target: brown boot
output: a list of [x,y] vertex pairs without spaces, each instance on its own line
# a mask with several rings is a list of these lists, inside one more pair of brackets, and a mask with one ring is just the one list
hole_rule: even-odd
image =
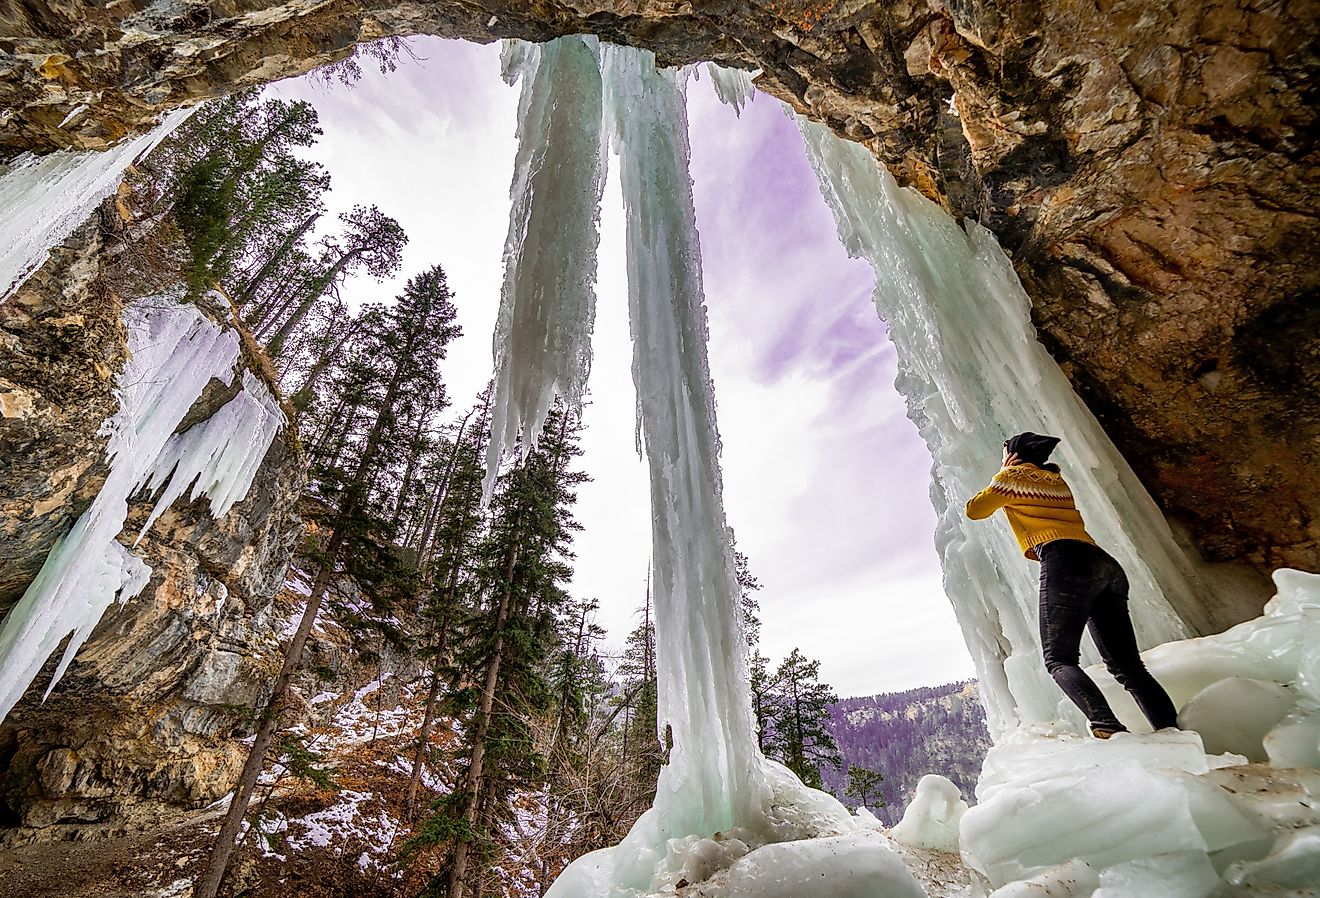
[[1098,726],[1092,725],[1091,730],[1094,737],[1098,739],[1108,739],[1116,733],[1121,732],[1126,732],[1126,729],[1120,728],[1116,729],[1111,727],[1103,726]]

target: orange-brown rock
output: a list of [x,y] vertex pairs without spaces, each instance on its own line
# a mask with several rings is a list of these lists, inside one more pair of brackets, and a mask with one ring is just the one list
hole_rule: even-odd
[[42,4],[4,5],[0,21],[0,145],[9,149],[95,148],[140,128],[164,108],[303,71],[348,54],[356,41],[417,32],[485,41],[502,36],[538,40],[576,31],[650,48],[667,64],[708,60],[762,70],[756,84],[847,137],[863,142],[905,182],[942,201],[954,214],[975,216],[1000,236],[1033,299],[1040,335],[1170,517],[1209,559],[1243,561],[1261,571],[1283,564],[1320,569],[1320,239],[1316,155],[1317,8],[1314,3],[1108,0],[1089,4],[1026,0],[699,0],[115,0],[50,0]]

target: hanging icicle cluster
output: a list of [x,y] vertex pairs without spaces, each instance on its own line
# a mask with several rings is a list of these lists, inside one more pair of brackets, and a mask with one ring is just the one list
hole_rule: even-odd
[[504,279],[494,340],[495,386],[485,492],[489,497],[502,456],[522,438],[524,453],[534,446],[555,396],[560,396],[574,408],[580,407],[591,362],[591,335],[594,325],[599,209],[606,176],[601,139],[601,83],[598,42],[592,37],[566,36],[543,46],[512,41],[504,46],[503,75],[510,84],[522,81],[509,231],[504,252]]
[[1019,431],[1032,430],[1064,436],[1057,454],[1068,470],[1083,475],[1070,478],[1090,531],[1122,561],[1131,579],[1133,620],[1143,648],[1191,635],[1174,607],[1187,610],[1198,606],[1196,576],[1175,542],[1162,515],[1034,333],[1029,300],[1003,250],[990,232],[969,219],[964,229],[934,203],[912,190],[900,188],[890,173],[860,144],[841,139],[820,125],[798,119],[809,156],[849,254],[869,261],[876,275],[875,304],[898,351],[899,373],[896,385],[933,456],[932,497],[939,519],[936,537],[945,584],[976,666],[992,732],[997,738],[1021,723],[1045,722],[1064,717],[1083,725],[1043,667],[1039,640],[1034,575],[1006,527],[967,526],[962,504],[985,485],[999,465],[1001,441]]
[[116,380],[117,411],[106,421],[108,477],[91,505],[49,554],[40,572],[5,620],[0,633],[0,720],[7,714],[63,640],[72,634],[45,693],[49,694],[111,603],[135,597],[147,584],[152,569],[116,540],[129,514],[128,499],[144,486],[165,489],[138,536],[139,541],[159,515],[190,486],[190,498],[208,497],[212,515],[219,518],[246,495],[268,447],[287,421],[265,385],[245,370],[242,390],[208,419],[179,434],[174,431],[211,379],[232,383],[239,352],[238,334],[213,323],[193,304],[181,304],[170,297],[152,297],[128,306],[123,316],[128,335],[129,358]]

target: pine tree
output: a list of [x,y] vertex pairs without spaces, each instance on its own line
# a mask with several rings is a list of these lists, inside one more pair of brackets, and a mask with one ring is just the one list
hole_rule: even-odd
[[839,700],[831,687],[818,680],[820,662],[807,658],[795,647],[790,654],[780,665],[775,675],[780,702],[770,726],[766,749],[781,761],[809,786],[821,788],[820,766],[825,763],[836,768],[841,765],[837,746],[831,732],[828,705]]
[[[848,782],[846,790],[846,795],[857,798],[862,806],[872,807],[872,796],[878,797],[881,793],[884,777],[881,773],[861,765],[853,764],[848,767]],[[885,808],[885,802],[881,801],[873,807],[878,808]]]
[[285,256],[322,213],[322,194],[328,189],[329,179],[323,168],[294,154],[293,149],[312,145],[320,134],[315,108],[303,101],[261,100],[252,90],[208,103],[154,153],[144,166],[178,227],[188,254],[184,264],[184,281],[194,296],[218,283],[230,286],[232,295],[242,298],[247,291],[238,288],[246,268],[266,269],[268,277],[279,264],[267,255],[271,246],[282,247]]
[[642,623],[629,634],[618,672],[622,692],[618,699],[623,711],[620,748],[623,766],[631,786],[630,790],[648,804],[654,793],[660,769],[665,760],[665,750],[658,732],[658,686],[656,664],[656,635],[652,615],[650,585],[648,580]]
[[562,640],[561,613],[570,600],[562,585],[571,576],[569,543],[578,526],[571,516],[577,485],[587,478],[569,467],[581,450],[577,446],[578,425],[559,403],[549,415],[539,446],[499,479],[492,501],[490,526],[477,551],[477,575],[483,600],[467,622],[459,663],[470,672],[472,685],[458,701],[472,711],[465,733],[464,773],[457,788],[438,804],[436,814],[422,826],[421,840],[446,844],[451,851],[448,867],[435,881],[449,898],[461,898],[483,869],[472,861],[491,858],[496,847],[495,836],[503,817],[511,813],[507,798],[518,788],[530,788],[544,781],[545,760],[535,747],[531,721],[552,711],[555,699],[546,676],[549,658]]
[[747,557],[735,548],[734,552],[736,580],[740,588],[741,625],[744,638],[749,650],[755,649],[758,644],[761,624],[759,617],[759,604],[754,595],[761,587],[760,583],[751,573]]
[[197,885],[198,898],[215,898],[267,752],[274,740],[302,652],[332,578],[339,573],[342,554],[346,565],[357,573],[375,567],[370,561],[380,543],[381,515],[372,513],[372,491],[379,471],[393,462],[391,447],[397,440],[400,411],[436,391],[437,367],[450,341],[457,336],[456,313],[443,271],[437,266],[411,279],[393,307],[379,313],[377,326],[363,333],[363,352],[369,354],[379,378],[375,383],[362,384],[356,407],[366,412],[367,429],[351,453],[335,452],[336,465],[323,466],[318,472],[321,495],[333,510],[320,522],[329,539],[319,554],[319,569],[300,622],[290,640],[270,698],[259,717],[257,731],[205,873]]
[[265,347],[269,355],[276,358],[283,353],[286,342],[316,302],[332,287],[354,272],[361,271],[378,279],[393,275],[400,267],[402,250],[408,238],[396,220],[385,215],[375,206],[365,207],[358,205],[350,212],[341,214],[342,233],[322,240],[322,252],[313,273],[283,307],[275,311],[257,330],[262,335],[274,329]]
[[429,686],[405,804],[405,815],[412,816],[431,731],[439,709],[442,687],[448,684],[453,692],[458,690],[458,672],[450,666],[452,642],[461,616],[475,605],[479,586],[474,575],[476,548],[484,534],[485,514],[482,505],[483,460],[488,437],[491,390],[489,386],[478,399],[478,404],[464,416],[451,445],[442,477],[431,498],[431,507],[418,538],[417,552],[425,566],[418,617],[427,629],[417,651],[428,671]]

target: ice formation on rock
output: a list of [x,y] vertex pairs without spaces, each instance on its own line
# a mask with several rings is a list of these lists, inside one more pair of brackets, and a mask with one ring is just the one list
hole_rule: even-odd
[[759,71],[755,72],[721,66],[708,62],[704,67],[710,76],[715,93],[720,102],[732,107],[740,114],[743,107],[754,99],[755,91],[753,79]]
[[510,84],[522,79],[518,124],[518,146],[511,189],[510,225],[504,253],[504,282],[494,340],[495,383],[486,490],[489,495],[502,454],[523,435],[525,449],[534,444],[556,394],[579,406],[590,368],[600,201],[605,179],[604,155],[601,144],[601,79],[596,39],[569,35],[541,45],[509,40],[503,48],[503,75]]
[[1208,630],[1202,620],[1183,621],[1201,613],[1195,575],[1160,512],[1035,335],[1027,298],[1009,261],[990,232],[969,220],[964,231],[938,206],[911,189],[903,189],[862,145],[838,138],[821,125],[799,121],[809,156],[848,253],[869,261],[876,273],[875,302],[899,354],[897,386],[934,459],[931,494],[939,519],[936,536],[946,588],[975,663],[992,734],[998,739],[1019,724],[1066,719],[1075,727],[1083,723],[1043,668],[1038,634],[1036,569],[1024,560],[1007,528],[967,522],[963,502],[984,487],[999,466],[1002,440],[1016,432],[1030,430],[1064,436],[1058,454],[1092,534],[1123,563],[1132,584],[1131,606],[1140,644],[1147,647]]
[[23,153],[6,166],[0,166],[0,257],[0,301],[42,264],[50,248],[57,245],[88,217],[93,208],[118,187],[126,167],[149,152],[188,118],[192,109],[172,111],[150,132],[125,140],[105,151],[60,151],[41,156]]
[[115,382],[119,408],[104,424],[110,473],[91,505],[52,550],[34,581],[6,618],[0,633],[0,720],[11,709],[64,638],[72,634],[45,694],[54,687],[110,603],[134,598],[148,582],[152,570],[117,540],[127,518],[129,498],[145,485],[165,490],[143,531],[190,485],[192,497],[208,496],[212,514],[220,516],[245,495],[270,443],[286,421],[266,386],[246,372],[240,392],[210,418],[177,435],[175,429],[211,379],[231,383],[240,347],[235,331],[215,325],[197,307],[163,296],[138,301],[123,312],[130,355]]
[[897,841],[915,847],[957,852],[959,845],[959,824],[968,807],[957,786],[946,777],[936,774],[925,774],[918,783],[913,797],[898,824],[893,827],[891,834]]

